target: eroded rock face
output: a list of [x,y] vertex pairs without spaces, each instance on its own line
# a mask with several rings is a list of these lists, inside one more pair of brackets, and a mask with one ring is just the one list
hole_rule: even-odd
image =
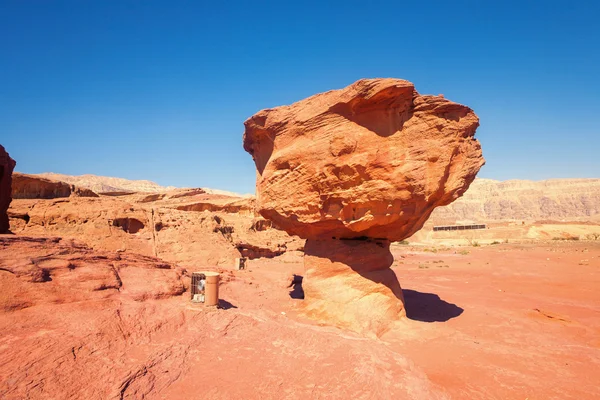
[[308,239],[304,249],[305,274],[303,281],[303,289],[307,303],[305,309],[307,315],[316,319],[332,321],[338,326],[368,335],[379,336],[389,330],[390,322],[405,316],[404,301],[401,287],[394,272],[389,268],[393,262],[393,257],[390,251],[390,243],[385,240],[372,241],[352,240],[316,240]]
[[9,221],[7,211],[12,199],[11,197],[12,175],[16,162],[11,158],[2,145],[0,145],[0,233],[6,233],[9,229]]
[[420,229],[435,207],[449,204],[465,192],[484,162],[479,143],[473,138],[479,119],[470,108],[450,101],[440,96],[420,96],[409,81],[394,79],[364,79],[342,89],[319,94],[290,105],[260,111],[245,122],[244,147],[253,157],[258,171],[257,183],[258,211],[288,232],[306,238],[318,239],[367,237],[387,239],[392,241],[404,239]]
[[489,179],[476,179],[466,194],[457,201],[446,207],[436,209],[431,218],[438,224],[451,224],[463,220],[483,221],[498,220],[512,220],[516,219],[541,221],[546,220],[561,220],[580,221],[600,220],[600,179],[589,178],[585,179],[553,179],[541,181],[514,180],[506,181],[497,181]]
[[471,109],[438,96],[420,96],[411,82],[395,79],[370,79],[358,81],[346,88],[319,94],[290,105],[260,111],[245,122],[244,147],[253,157],[257,170],[257,207],[260,214],[291,234],[306,238],[304,290],[306,315],[361,333],[379,335],[386,331],[392,323],[405,315],[402,291],[397,278],[390,268],[393,258],[389,248],[390,242],[409,237],[421,228],[435,207],[449,204],[466,191],[484,162],[479,143],[473,138],[480,121]]
[[45,199],[64,198],[72,196],[81,197],[98,197],[98,195],[89,189],[78,187],[65,182],[48,179],[33,175],[18,173],[13,174],[12,191],[12,197],[15,199]]
[[[8,211],[12,232],[19,235],[42,236],[57,236],[79,240],[98,250],[117,251],[121,250],[156,257],[187,267],[209,266],[234,267],[236,258],[243,256],[251,258],[274,257],[286,252],[302,249],[304,241],[272,226],[269,221],[246,214],[253,209],[254,200],[215,195],[197,191],[196,195],[180,196],[181,191],[167,192],[152,201],[140,201],[149,198],[148,193],[125,196],[102,196],[95,198],[80,197],[72,193],[70,197],[53,199],[14,199]],[[196,204],[213,204],[212,208],[201,211],[187,211],[176,209],[182,205],[192,205]],[[226,212],[238,208],[229,206],[247,202],[240,212]]]
[[18,199],[48,199],[69,197],[71,193],[70,185],[64,182],[55,181],[25,174],[16,173],[13,178],[12,193],[13,198]]

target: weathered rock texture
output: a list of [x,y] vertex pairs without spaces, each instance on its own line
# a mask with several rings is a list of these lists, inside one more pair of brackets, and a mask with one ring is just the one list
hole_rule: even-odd
[[9,229],[9,221],[7,211],[11,202],[11,187],[12,175],[16,162],[11,158],[2,145],[0,145],[0,233],[6,233]]
[[15,173],[13,177],[12,193],[12,197],[16,199],[48,199],[69,197],[71,194],[71,189],[69,184],[60,181],[56,181],[20,173]]
[[304,293],[306,298],[310,300],[305,309],[307,314],[316,319],[337,321],[337,325],[364,333],[380,335],[388,329],[390,322],[405,315],[402,290],[395,274],[390,268],[393,262],[389,241],[327,240],[308,240],[305,246],[305,277]]
[[98,176],[89,174],[77,176],[66,175],[53,173],[44,173],[37,176],[63,182],[90,189],[96,193],[127,192],[131,193],[136,192],[144,192],[155,193],[174,189],[174,187],[163,187],[153,182],[146,180],[129,180],[121,178]]
[[[381,332],[381,317],[395,319],[404,315],[398,280],[387,272],[391,258],[387,242],[404,239],[420,229],[435,207],[447,205],[465,192],[484,162],[479,143],[473,138],[480,121],[471,109],[438,96],[420,96],[409,81],[394,79],[364,79],[345,88],[316,95],[291,105],[261,111],[245,121],[244,147],[253,157],[257,170],[257,205],[259,213],[288,232],[307,239],[305,264],[308,275],[305,286],[310,313],[325,315],[337,324],[356,330]],[[365,238],[379,240],[382,245],[377,253],[386,262],[373,260],[374,243]],[[335,239],[354,239],[356,243],[342,242]],[[373,315],[365,310],[378,310]],[[340,258],[340,251],[348,254]],[[330,290],[339,285],[340,290]]]
[[480,121],[471,109],[438,96],[420,96],[411,82],[394,79],[361,80],[346,88],[316,95],[291,105],[261,111],[245,122],[244,148],[253,156],[258,171],[257,184],[258,208],[260,213],[290,233],[313,239],[370,237],[402,240],[420,229],[435,207],[448,204],[465,192],[484,162],[479,144],[473,137]]
[[45,199],[62,198],[71,196],[86,197],[98,197],[98,195],[89,189],[82,188],[59,181],[43,178],[38,176],[19,173],[13,174],[12,191],[12,197],[15,199]]
[[436,224],[451,223],[468,220],[475,221],[530,220],[538,221],[547,220],[586,221],[600,220],[600,179],[555,179],[540,181],[514,180],[504,181],[497,181],[489,179],[476,179],[462,198],[448,206],[436,209],[431,218]]
[[12,231],[17,234],[39,236],[58,236],[79,240],[98,250],[119,250],[153,256],[188,267],[209,266],[234,267],[235,259],[242,256],[252,259],[264,257],[275,257],[288,251],[301,250],[304,244],[302,240],[272,226],[270,222],[254,215],[254,199],[212,194],[200,189],[192,189],[153,194],[144,193],[119,196],[82,197],[73,193],[67,198],[43,199],[36,190],[30,191],[35,199],[14,199],[8,212]]

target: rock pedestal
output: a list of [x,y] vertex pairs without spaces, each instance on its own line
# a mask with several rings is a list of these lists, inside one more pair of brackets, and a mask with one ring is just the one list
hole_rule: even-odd
[[12,189],[12,173],[16,164],[16,162],[11,158],[2,145],[0,145],[0,233],[5,233],[9,231],[9,221],[7,211],[12,200],[11,193]]
[[380,335],[388,329],[391,321],[397,320],[405,315],[404,302],[401,287],[395,273],[389,268],[393,262],[389,240],[316,240],[308,239],[305,246],[305,275],[303,281],[303,287],[305,295],[305,311],[309,317],[333,323],[338,326],[362,333]]

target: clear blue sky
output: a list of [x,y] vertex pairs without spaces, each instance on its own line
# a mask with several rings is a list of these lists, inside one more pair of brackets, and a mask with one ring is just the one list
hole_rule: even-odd
[[260,109],[288,104],[318,92],[343,87],[362,77],[396,77],[413,81],[421,94],[440,94],[473,108],[482,120],[478,133],[487,162],[479,177],[498,179],[540,179],[566,177],[600,177],[600,6],[598,1],[368,1],[270,2],[248,1],[58,1],[0,0],[0,141],[17,161],[17,170],[25,173],[54,172],[77,175],[85,173],[152,180],[164,185],[210,187],[243,192],[254,192],[255,168],[250,156],[242,150],[243,121]]

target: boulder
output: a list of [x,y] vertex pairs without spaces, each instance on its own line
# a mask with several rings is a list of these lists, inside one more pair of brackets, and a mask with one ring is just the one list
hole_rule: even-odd
[[450,204],[466,191],[484,162],[479,142],[473,137],[480,121],[471,109],[438,96],[420,96],[411,82],[397,79],[362,79],[346,88],[319,94],[290,105],[260,111],[245,122],[244,149],[253,156],[258,172],[257,182],[258,212],[288,232],[306,238],[321,239],[371,237],[395,241],[405,239],[420,229],[435,207]]
[[16,162],[11,158],[2,145],[0,145],[0,233],[5,233],[9,231],[9,221],[7,211],[12,200],[11,194],[12,178],[12,174],[16,164]]
[[290,234],[306,238],[305,255],[305,305],[307,314],[359,332],[381,334],[391,322],[405,315],[400,284],[390,267],[393,258],[389,250],[389,243],[407,238],[419,230],[436,207],[449,204],[466,191],[484,162],[479,142],[473,137],[480,121],[470,108],[450,101],[441,96],[427,96],[417,93],[412,82],[396,79],[363,79],[343,89],[318,94],[293,104],[260,111],[245,122],[244,149],[252,155],[257,169],[257,211]]

